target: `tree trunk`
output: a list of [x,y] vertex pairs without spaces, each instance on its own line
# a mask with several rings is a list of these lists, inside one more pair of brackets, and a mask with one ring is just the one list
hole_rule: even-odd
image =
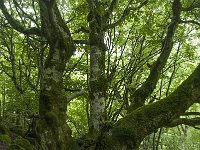
[[90,12],[88,15],[89,29],[89,33],[90,53],[90,73],[89,88],[90,108],[90,133],[93,134],[98,134],[102,127],[105,119],[105,110],[106,90],[106,83],[107,83],[105,79],[105,50],[106,52],[104,45],[104,34],[102,30],[102,22],[99,8],[98,3],[89,3],[89,6]]
[[[46,63],[45,68],[43,72],[42,85],[40,93],[39,106],[39,111],[40,115],[42,118],[42,122],[40,122],[41,128],[40,128],[43,140],[45,140],[47,144],[49,149],[64,149],[63,145],[67,135],[65,127],[66,125],[66,103],[64,99],[62,91],[63,89],[62,79],[63,71],[64,66],[60,66],[62,68],[59,68],[59,63],[56,61],[60,61],[58,60],[53,60]],[[60,57],[55,55],[60,55],[59,53],[59,49],[55,49],[55,53],[53,54],[53,58],[58,58]]]
[[61,17],[56,4],[56,0],[48,1],[44,0],[40,0],[40,6],[41,22],[43,31],[42,31],[49,44],[49,53],[42,72],[41,82],[41,86],[39,102],[39,112],[41,119],[38,124],[39,138],[40,141],[47,146],[48,149],[56,150],[60,150],[69,149],[71,139],[71,132],[66,122],[66,108],[67,102],[63,95],[63,73],[66,67],[66,63],[72,55],[75,49],[71,37],[69,30],[64,22]]
[[112,130],[111,137],[116,142],[121,146],[126,145],[130,147],[137,148],[143,139],[148,135],[154,132],[159,128],[164,127],[171,127],[174,121],[175,122],[192,104],[200,102],[199,98],[200,96],[200,64],[195,70],[173,93],[167,97],[161,100],[139,108],[133,111],[129,114],[117,122]]
[[123,118],[118,121],[117,122],[110,131],[105,134],[97,139],[96,140],[88,139],[85,140],[85,148],[81,149],[90,150],[135,150],[139,149],[140,144],[144,138],[154,132],[158,129],[162,127],[167,127],[176,126],[184,122],[176,122],[192,104],[200,102],[200,77],[199,79],[200,73],[200,64],[191,75],[169,96],[161,100],[147,105],[139,108],[131,112]]

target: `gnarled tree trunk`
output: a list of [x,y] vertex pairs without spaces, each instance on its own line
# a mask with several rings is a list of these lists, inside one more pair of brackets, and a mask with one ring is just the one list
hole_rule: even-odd
[[75,50],[71,37],[69,30],[61,17],[56,4],[55,0],[48,1],[44,0],[39,0],[41,18],[42,30],[42,34],[46,39],[49,44],[49,53],[43,69],[41,81],[41,86],[39,104],[39,112],[41,119],[38,125],[39,134],[40,138],[40,141],[47,145],[48,149],[65,149],[69,148],[69,143],[67,142],[71,140],[70,130],[66,122],[66,108],[67,102],[63,95],[63,73],[66,67],[66,63],[69,59]]

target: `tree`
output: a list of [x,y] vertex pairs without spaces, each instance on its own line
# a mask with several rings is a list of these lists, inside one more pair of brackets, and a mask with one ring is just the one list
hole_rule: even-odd
[[[25,88],[22,83],[21,79],[26,76],[24,83],[28,83],[29,87],[39,94],[39,118],[37,124],[37,139],[40,144],[46,145],[48,149],[137,149],[144,138],[158,129],[162,127],[171,127],[180,124],[184,124],[199,125],[199,118],[194,118],[189,120],[180,118],[194,103],[199,103],[200,89],[200,66],[197,66],[191,75],[176,89],[168,96],[160,100],[153,99],[152,103],[147,103],[152,95],[168,61],[173,49],[177,44],[178,38],[183,43],[188,41],[180,35],[189,30],[188,24],[192,24],[192,27],[199,26],[196,15],[200,7],[197,1],[186,2],[179,0],[173,0],[173,2],[161,2],[144,0],[144,1],[126,1],[110,0],[106,1],[90,0],[71,3],[70,2],[51,0],[42,0],[27,2],[13,0],[13,4],[9,1],[0,0],[0,7],[4,16],[2,20],[1,28],[8,33],[13,33],[12,38],[4,36],[2,48],[8,49],[4,51],[5,60],[7,53],[11,57],[6,60],[11,64],[11,69],[1,62],[2,69],[12,80],[17,90],[23,95]],[[84,137],[74,140],[71,135],[71,131],[66,121],[67,104],[75,98],[88,92],[88,97],[86,97],[89,109],[89,128],[88,133]],[[66,96],[65,89],[68,93],[73,89],[66,89],[64,83],[69,84],[70,80],[65,75],[67,64],[71,64],[71,59],[78,49],[82,49],[85,48],[88,62],[88,75],[88,87],[83,90],[75,90],[76,92]],[[10,40],[15,36],[23,36],[29,39],[25,42],[35,53],[31,55],[25,54],[26,59],[18,58],[22,61],[16,61],[20,54],[15,50],[15,46],[11,45],[16,41]],[[155,27],[155,23],[150,20],[156,20],[152,7],[153,4],[164,10],[165,16],[170,21],[162,24],[158,17],[157,24],[161,24],[160,27]],[[142,74],[141,68],[145,69],[145,65],[150,74],[144,79],[137,76]],[[115,106],[111,104],[115,100],[122,100],[116,103],[122,105],[112,112]],[[181,24],[186,24],[186,30],[182,29],[177,30]],[[146,24],[142,30],[137,30],[137,26],[142,26],[142,22]],[[65,12],[63,5],[67,9],[74,8],[73,12]],[[35,64],[35,70],[32,74],[30,64]],[[123,34],[130,27],[128,37]],[[37,76],[38,81],[33,81],[34,72]],[[148,18],[146,20],[140,18],[140,16]],[[116,34],[120,35],[122,30],[122,35],[116,38]],[[120,57],[112,55],[120,53]],[[82,20],[77,20],[76,14]],[[74,65],[79,60],[75,59]],[[35,60],[30,62],[33,56]],[[137,85],[138,81],[143,84]],[[158,40],[152,38],[157,36]],[[156,47],[161,47],[156,51]],[[119,119],[119,115],[124,116]],[[71,20],[70,15],[74,16]],[[58,4],[62,2],[63,6]],[[12,5],[15,9],[11,9]],[[80,17],[79,11],[82,13]],[[64,18],[68,18],[67,22]]]

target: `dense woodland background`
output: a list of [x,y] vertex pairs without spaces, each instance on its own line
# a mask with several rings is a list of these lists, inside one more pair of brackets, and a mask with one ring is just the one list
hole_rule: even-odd
[[0,0],[0,114],[0,149],[24,149],[29,150],[34,149],[71,150],[104,150],[108,149],[129,150],[133,149],[150,150],[196,150],[200,149],[200,68],[199,64],[200,56],[200,0],[194,0],[70,0]]

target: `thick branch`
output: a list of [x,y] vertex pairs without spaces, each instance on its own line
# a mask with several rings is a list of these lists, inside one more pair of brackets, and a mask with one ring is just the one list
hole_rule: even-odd
[[200,117],[196,117],[196,118],[189,119],[185,118],[181,118],[173,120],[167,127],[174,127],[182,124],[187,125],[194,127],[198,125],[200,125]]
[[171,122],[173,120],[178,118],[194,103],[199,103],[200,101],[200,64],[195,70],[177,89],[169,96],[161,100],[139,108],[138,109],[133,111],[129,114],[123,118],[118,121],[115,125],[112,131],[112,136],[114,136],[116,140],[117,139],[124,140],[119,143],[124,142],[129,145],[130,140],[133,142],[140,143],[146,135],[148,135],[157,130],[158,128],[168,126]]
[[68,96],[67,97],[67,103],[68,103],[74,99],[75,98],[80,96],[84,94],[85,91],[82,89],[79,91],[75,92],[72,94]]
[[173,15],[170,25],[169,23],[167,34],[165,38],[165,42],[163,44],[161,53],[157,60],[152,66],[150,73],[144,84],[131,95],[131,110],[136,109],[144,104],[146,99],[152,93],[155,88],[158,81],[163,68],[165,65],[170,54],[172,50],[173,44],[173,38],[174,34],[179,22],[180,18],[180,14],[181,10],[180,11],[181,5],[180,0],[174,0],[172,8],[173,14]]
[[43,0],[40,0],[39,3],[40,7],[40,11],[41,23],[44,35],[51,47],[52,44],[52,48],[53,49],[50,48],[52,51],[55,47],[53,45],[56,43],[57,48],[61,50],[59,51],[64,51],[61,53],[66,54],[62,56],[63,61],[68,61],[71,57],[73,54],[75,50],[75,46],[72,39],[70,31],[68,27],[62,17],[58,8],[57,4],[55,0],[52,0],[48,2]]
[[21,33],[28,35],[36,35],[41,36],[41,32],[40,29],[39,29],[35,27],[28,29],[27,29],[22,25],[21,25],[19,21],[15,20],[8,12],[4,4],[4,0],[0,0],[0,8],[2,11],[2,12],[9,23],[14,29]]

